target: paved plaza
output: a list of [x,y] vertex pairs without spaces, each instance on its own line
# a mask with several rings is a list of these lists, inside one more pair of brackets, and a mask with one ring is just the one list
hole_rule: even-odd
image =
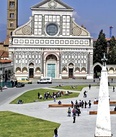
[[[76,123],[73,123],[73,118],[72,116],[70,117],[67,116],[67,112],[68,108],[49,108],[48,105],[54,103],[53,101],[41,102],[37,102],[26,104],[9,104],[10,101],[15,98],[15,97],[6,102],[5,104],[0,106],[0,111],[10,111],[26,115],[34,117],[39,118],[50,121],[56,122],[61,124],[61,125],[58,130],[59,137],[94,137],[96,121],[96,115],[89,115],[89,111],[92,110],[97,110],[97,105],[94,105],[92,102],[92,107],[90,108],[81,108],[81,115],[76,117]],[[92,86],[90,90],[89,89],[88,87],[84,88],[80,94],[77,98],[67,99],[61,99],[62,103],[70,103],[72,99],[73,103],[74,102],[77,100],[83,100],[88,102],[90,99],[93,103],[94,99],[94,98],[98,98],[99,91],[99,87]],[[115,131],[116,123],[116,115],[111,115],[111,130],[114,137],[116,137],[116,129]],[[112,90],[112,86],[109,87],[110,96],[110,100],[116,100],[116,92],[113,92]],[[83,93],[85,90],[88,91],[87,94],[88,95],[87,98],[83,98]],[[114,106],[111,106],[111,110],[113,110]],[[56,101],[56,102],[57,103],[59,100]]]

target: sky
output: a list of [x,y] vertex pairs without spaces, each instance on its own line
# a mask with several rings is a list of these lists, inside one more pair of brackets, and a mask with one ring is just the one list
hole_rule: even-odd
[[[102,28],[108,39],[110,35],[110,32],[109,27],[112,26],[112,35],[116,37],[116,0],[60,0],[62,1],[70,6],[74,9],[74,16],[77,23],[77,24],[82,25],[84,25],[86,28],[90,33],[93,38],[97,38],[99,33]],[[31,9],[30,9],[33,5],[37,4],[43,0],[19,0],[18,19],[18,24],[19,26],[24,24],[28,21],[30,16],[31,16]],[[0,0],[0,42],[4,40],[5,40],[6,36],[7,20],[7,0]]]

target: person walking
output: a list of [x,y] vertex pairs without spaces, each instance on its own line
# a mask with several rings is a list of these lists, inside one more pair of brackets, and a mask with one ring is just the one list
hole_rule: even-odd
[[79,106],[77,109],[77,115],[80,116],[81,112]]
[[113,85],[113,92],[115,92],[115,87]]
[[91,107],[91,101],[90,99],[88,103],[89,107],[90,109]]
[[84,102],[85,105],[85,109],[87,106],[87,102],[85,100],[85,104]]
[[82,99],[81,104],[82,109],[84,105],[84,101]]
[[69,118],[71,115],[71,108],[69,106],[68,111],[68,113],[67,111]]
[[73,123],[75,123],[76,117],[76,109],[74,107],[72,111],[73,115]]
[[76,112],[74,112],[73,115],[73,123],[75,123],[76,119]]
[[89,84],[89,91],[91,88],[91,84]]
[[74,104],[72,100],[71,103],[73,109]]
[[58,137],[58,131],[56,127],[54,130],[54,137]]
[[86,98],[87,96],[87,91],[83,91],[85,92],[82,94],[84,94],[83,97]]

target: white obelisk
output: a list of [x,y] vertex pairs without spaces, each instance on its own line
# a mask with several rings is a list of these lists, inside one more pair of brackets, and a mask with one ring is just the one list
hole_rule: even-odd
[[95,133],[95,137],[109,137],[113,136],[111,134],[111,127],[110,112],[109,96],[108,80],[107,72],[106,67],[106,62],[107,60],[104,53],[104,58],[102,59],[103,63],[103,65],[101,73],[100,87],[99,92],[99,96],[97,115],[96,126]]

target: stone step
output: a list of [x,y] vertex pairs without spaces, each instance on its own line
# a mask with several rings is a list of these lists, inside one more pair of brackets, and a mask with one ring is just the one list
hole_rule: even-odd
[[49,104],[49,107],[72,107],[72,105],[70,104],[59,104],[61,105],[57,104]]
[[[89,115],[97,115],[97,111],[89,111]],[[110,111],[110,114],[116,114],[116,111]]]

